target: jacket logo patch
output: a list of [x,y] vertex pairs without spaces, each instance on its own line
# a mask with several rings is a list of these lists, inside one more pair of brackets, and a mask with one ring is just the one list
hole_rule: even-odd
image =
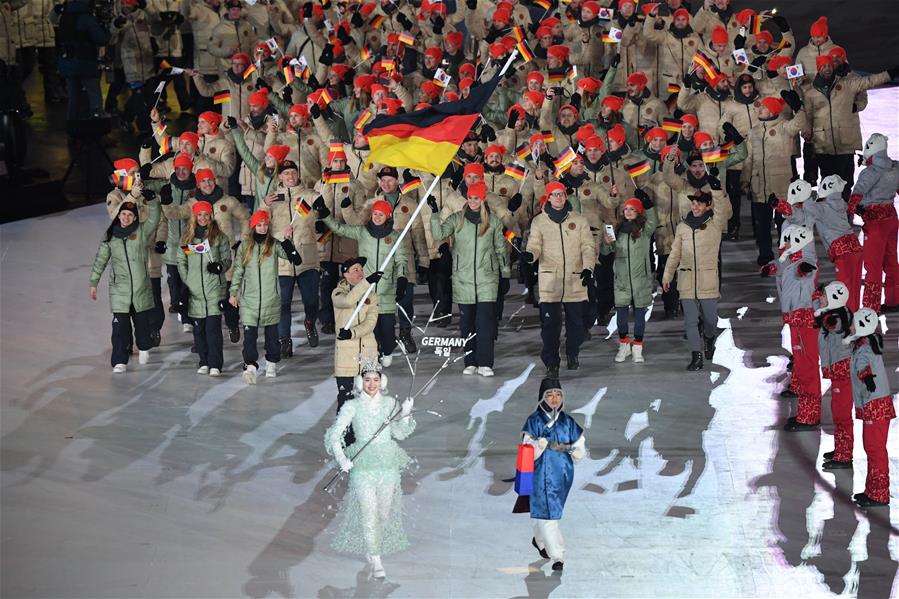
[[251,85],[247,85],[246,89],[248,90],[246,91],[252,92],[254,91],[254,87]]
[[773,130],[773,129],[769,131],[769,135],[771,136],[775,136],[776,134],[776,130]]
[[314,144],[314,140],[310,139],[307,139],[306,143],[308,144],[306,145],[312,145]]
[[403,206],[402,205],[401,210],[404,213],[408,213],[409,211],[409,210],[408,206]]
[[370,298],[366,298],[365,302],[363,302],[367,305],[369,305],[371,303],[371,299]]
[[653,110],[651,107],[648,107],[646,110],[646,114],[648,115],[652,114]]
[[841,84],[837,84],[835,88],[838,91],[842,89],[842,85]]
[[583,193],[585,196],[589,196],[590,195],[590,191],[589,189],[585,189],[583,192]]
[[568,228],[571,230],[575,230],[577,225],[575,224],[577,223],[569,223]]
[[227,206],[224,205],[220,207],[220,211],[223,212],[227,212]]
[[507,190],[505,187],[501,187],[499,191],[500,195],[505,195],[507,194]]
[[130,240],[136,240],[137,237],[136,234],[132,233],[129,237]]
[[760,104],[760,102],[759,101],[755,101],[753,104],[753,106],[757,108]]
[[603,176],[602,180],[604,183],[608,183],[610,180],[609,176]]
[[687,42],[690,47],[694,46],[694,40],[690,39],[692,40],[688,40],[688,42]]
[[388,236],[388,237],[385,238],[385,244],[391,244],[393,240],[392,239],[392,238]]
[[347,186],[343,186],[341,189],[342,193],[346,193],[348,192],[348,188]]
[[209,152],[212,154],[216,153],[216,149],[217,148],[213,147],[209,149]]

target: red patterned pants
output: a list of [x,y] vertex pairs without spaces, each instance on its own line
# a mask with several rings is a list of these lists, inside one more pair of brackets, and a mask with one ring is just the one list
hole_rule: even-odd
[[831,380],[831,407],[832,417],[835,429],[834,434],[834,460],[844,462],[851,461],[853,457],[853,399],[850,379],[847,376]]
[[815,328],[790,324],[791,344],[794,363],[790,388],[798,394],[797,422],[804,424],[816,424],[820,423],[821,405],[821,393],[819,363],[818,332]]
[[897,233],[899,233],[899,220],[894,214],[891,218],[866,221],[863,229],[865,237],[863,247],[865,273],[865,289],[862,301],[864,306],[871,308],[879,313],[881,304],[881,291],[885,292],[883,303],[892,306],[899,304],[899,258],[897,258]]
[[889,461],[887,451],[887,442],[890,420],[883,419],[872,421],[866,421],[863,427],[863,443],[867,458],[868,464],[865,488],[865,493],[870,499],[881,502],[889,502]]
[[[855,313],[859,308],[861,292],[863,253],[858,251],[850,252],[837,257],[834,261],[836,279],[846,285],[849,291],[848,307]],[[875,309],[879,310],[879,306]]]

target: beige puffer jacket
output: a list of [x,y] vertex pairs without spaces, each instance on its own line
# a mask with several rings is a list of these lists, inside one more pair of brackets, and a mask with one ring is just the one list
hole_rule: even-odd
[[[231,95],[231,102],[221,105],[223,117],[233,116],[239,120],[246,118],[249,114],[249,96],[256,91],[255,81],[252,77],[245,81],[235,82],[225,72],[214,82],[208,82],[199,74],[194,75],[192,79],[200,95],[207,97],[214,97],[219,91],[228,91]],[[218,63],[215,70],[220,71],[221,67]]]
[[222,21],[219,13],[210,8],[203,2],[196,0],[188,4],[185,0],[181,0],[187,22],[191,26],[194,42],[194,48],[193,53],[194,57],[193,68],[202,75],[217,75],[222,70],[223,62],[209,51],[210,40],[213,29]]
[[[201,136],[199,142],[198,154],[208,163],[212,165],[212,169],[218,181],[227,180],[234,172],[236,164],[236,152],[234,143],[230,138],[226,137],[223,130],[219,129],[215,135],[209,134]],[[229,238],[233,238],[229,233]]]
[[[353,334],[349,340],[335,340],[335,356],[334,377],[349,377],[358,375],[362,363],[373,362],[378,358],[377,344],[373,333],[378,317],[378,305],[377,294],[373,292],[368,297],[348,330]],[[364,279],[353,288],[343,277],[331,294],[336,326],[343,328],[359,301],[371,284]]]
[[561,223],[556,223],[544,212],[537,215],[531,223],[530,234],[527,245],[527,251],[531,253],[539,263],[538,272],[538,286],[540,302],[580,302],[588,299],[587,289],[582,283],[580,276],[584,269],[594,269],[596,262],[596,250],[588,221],[584,216],[572,210],[565,217]]
[[290,149],[286,158],[298,164],[300,182],[303,187],[313,188],[321,179],[323,169],[327,164],[328,145],[323,143],[315,131],[311,126],[303,128],[299,132],[289,127],[287,129],[274,132],[268,129],[263,146],[267,148],[273,145],[287,145]]
[[712,206],[713,216],[698,228],[694,229],[685,222],[681,222],[676,229],[672,246],[663,275],[663,284],[670,283],[677,274],[677,286],[681,300],[698,299],[716,299],[720,297],[718,267],[718,261],[722,233],[726,231],[728,219],[731,212],[729,200],[725,197],[713,197]]
[[[356,240],[335,235],[329,228],[326,232],[318,236],[318,245],[320,262],[328,262],[341,263],[350,258],[358,256],[358,245]],[[348,212],[352,219],[355,215],[352,209],[352,204],[346,208],[340,207],[345,197],[350,197],[352,203],[353,184],[349,183],[329,184],[322,184],[320,192],[326,206],[337,221],[343,225],[347,222],[343,215]]]
[[829,96],[813,84],[805,89],[804,106],[810,117],[810,127],[816,154],[829,155],[850,155],[862,148],[862,140],[861,131],[853,109],[857,94],[890,81],[890,76],[886,71],[877,74],[866,76],[847,77],[836,80],[830,90]]
[[17,13],[21,16],[20,24],[22,25],[21,31],[20,48],[35,47],[41,48],[48,47],[54,47],[56,43],[55,31],[51,19],[56,18],[54,10],[55,5],[63,3],[50,0],[28,0],[27,6]]
[[165,24],[161,19],[161,12],[181,12],[184,0],[147,0],[146,10],[151,22],[151,30],[154,38],[158,45],[157,56],[164,56],[181,57],[183,52],[183,44],[179,25]]
[[816,46],[810,43],[800,49],[796,55],[795,62],[802,64],[805,77],[809,80],[813,79],[817,73],[816,57],[826,55],[836,45],[829,36],[822,45]]
[[146,12],[140,9],[135,9],[127,18],[124,25],[116,30],[115,36],[117,49],[127,82],[144,82],[157,73],[155,58],[151,45],[150,19]]
[[670,82],[682,87],[684,74],[690,70],[695,52],[703,46],[702,38],[695,31],[681,39],[670,33],[669,26],[670,18],[662,18],[665,25],[664,29],[655,29],[655,19],[647,18],[643,26],[643,34],[646,39],[654,43],[657,48],[656,62],[659,75],[657,79],[657,85],[653,90],[656,96],[668,98],[667,87]]
[[799,110],[791,120],[786,120],[782,114],[775,120],[761,121],[752,129],[748,137],[748,157],[744,164],[744,179],[748,174],[753,202],[766,202],[771,193],[781,199],[785,199],[792,177],[792,166],[791,159],[797,134],[808,129],[805,110]]
[[707,182],[698,189],[689,184],[685,175],[678,175],[673,171],[677,156],[672,151],[663,162],[663,181],[674,193],[678,194],[676,205],[680,207],[682,217],[685,217],[690,208],[691,197],[698,191],[711,195],[715,204],[718,208],[719,216],[723,215],[725,224],[732,215],[732,208],[725,190],[713,190]]
[[0,2],[0,60],[11,66],[16,65],[17,61],[16,50],[19,46],[21,38],[19,31],[19,23],[22,18],[19,14],[27,4],[27,0],[14,0],[8,1],[4,0]]
[[[269,206],[261,205],[259,209],[269,211],[271,215],[271,232],[279,240],[284,240],[283,232],[286,226],[293,220],[293,231],[291,239],[302,259],[302,265],[295,266],[288,261],[279,259],[279,276],[297,276],[308,270],[318,269],[320,265],[317,238],[314,227],[316,216],[311,207],[317,195],[314,191],[298,187],[288,188],[278,187],[276,192],[284,195],[285,201],[275,201]],[[296,204],[303,199],[311,209],[305,216],[300,213],[294,218]]]
[[252,56],[254,47],[260,41],[260,36],[253,25],[244,17],[236,21],[232,21],[223,16],[218,25],[214,27],[210,33],[207,50],[211,54],[220,59],[221,68],[226,69],[230,67],[230,60],[236,49],[241,52]]

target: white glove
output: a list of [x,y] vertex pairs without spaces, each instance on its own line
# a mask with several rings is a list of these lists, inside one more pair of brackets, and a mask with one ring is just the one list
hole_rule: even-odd
[[404,417],[409,416],[412,412],[414,401],[412,398],[408,398],[402,403],[401,410],[401,415]]
[[344,472],[349,472],[353,468],[354,464],[350,459],[345,456],[341,456],[337,458],[337,462],[340,468]]
[[541,437],[536,440],[536,446],[542,451],[546,449],[548,445],[548,440],[545,438]]

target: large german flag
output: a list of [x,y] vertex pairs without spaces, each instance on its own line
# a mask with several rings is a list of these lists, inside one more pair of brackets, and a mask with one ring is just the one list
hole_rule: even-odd
[[496,74],[491,80],[473,89],[467,98],[431,106],[413,112],[390,116],[382,115],[375,118],[363,130],[368,137],[370,152],[367,164],[378,163],[390,166],[409,168],[438,175],[442,174],[459,149],[466,135],[475,123],[498,83],[499,78]]

